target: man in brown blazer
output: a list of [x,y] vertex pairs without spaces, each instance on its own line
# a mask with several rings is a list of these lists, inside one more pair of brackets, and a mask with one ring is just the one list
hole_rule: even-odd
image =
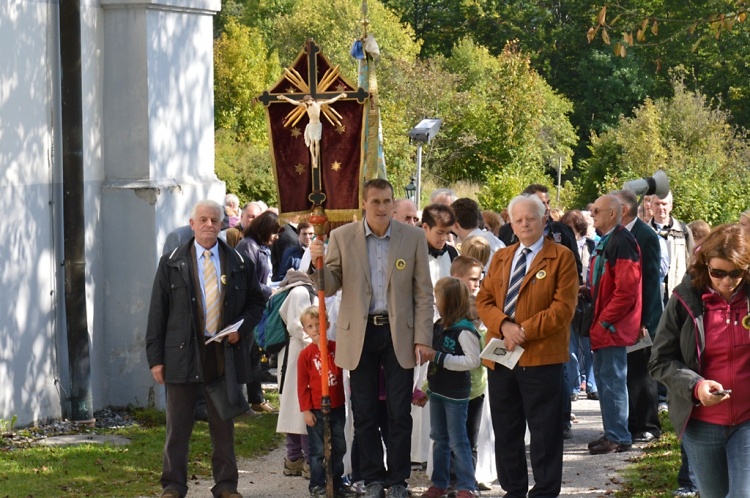
[[[423,230],[392,219],[393,189],[387,180],[376,179],[366,182],[363,189],[364,220],[341,227],[331,232],[323,273],[327,296],[343,290],[337,322],[337,344],[336,365],[350,370],[355,433],[360,450],[360,471],[367,487],[366,498],[383,498],[387,487],[389,498],[406,498],[406,480],[410,475],[410,454],[412,421],[410,413],[414,366],[429,356],[432,342],[433,294],[429,271],[427,242]],[[383,463],[381,437],[376,423],[380,366],[382,362],[389,417],[387,472]],[[313,262],[325,254],[324,242],[317,240],[310,247]]]
[[[525,350],[513,370],[485,360],[488,367],[488,386],[495,441],[498,480],[508,496],[514,498],[558,496],[561,488],[563,455],[562,398],[565,394],[562,385],[563,363],[568,361],[569,330],[577,299],[579,280],[574,256],[568,248],[543,235],[546,220],[545,207],[537,196],[525,194],[512,199],[508,209],[513,230],[519,242],[496,252],[477,297],[477,310],[488,331],[486,340],[501,338],[509,351],[520,345]],[[531,435],[530,453],[535,486],[529,493],[524,438],[527,421]]]

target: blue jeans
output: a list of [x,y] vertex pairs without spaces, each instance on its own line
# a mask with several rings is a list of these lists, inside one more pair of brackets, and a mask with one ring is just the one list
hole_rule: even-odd
[[690,419],[683,435],[683,441],[691,466],[694,471],[701,497],[706,498],[750,498],[750,420],[736,426],[724,426]]
[[594,376],[593,356],[591,351],[590,338],[581,336],[571,328],[569,347],[569,362],[565,364],[569,383],[569,389],[568,393],[579,393],[581,381],[585,377],[587,393],[592,393],[597,391],[596,382]]
[[689,489],[697,493],[698,491],[695,473],[686,453],[683,440],[680,445],[681,455],[681,465],[678,472],[677,481],[679,487]]
[[627,353],[625,347],[613,346],[599,349],[594,352],[594,367],[605,434],[606,439],[619,444],[632,444],[632,439],[628,427],[629,403],[627,385]]
[[577,334],[575,335],[577,342],[576,349],[578,356],[578,369],[585,378],[586,376],[586,393],[596,393],[596,378],[594,375],[594,353],[591,352],[591,339],[588,337],[582,337]]
[[446,401],[435,396],[430,397],[430,419],[431,429],[430,436],[433,441],[433,472],[431,478],[432,484],[441,489],[447,489],[450,481],[450,471],[451,449],[455,456],[454,460],[456,479],[456,489],[474,491],[475,485],[474,470],[471,449],[466,428],[468,413],[468,403],[458,403]]
[[[317,486],[326,487],[326,472],[324,458],[324,428],[323,415],[320,410],[312,410],[317,420],[314,427],[307,426],[309,451],[310,478],[309,489],[311,490]],[[331,454],[334,490],[343,488],[342,479],[344,470],[343,459],[346,452],[346,445],[344,433],[344,427],[346,419],[345,407],[341,406],[331,410],[330,418],[331,432]]]

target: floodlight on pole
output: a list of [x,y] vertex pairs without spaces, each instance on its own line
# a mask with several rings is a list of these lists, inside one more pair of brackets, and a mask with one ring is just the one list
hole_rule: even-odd
[[418,211],[420,210],[421,186],[421,174],[422,152],[422,147],[424,143],[429,143],[436,136],[440,129],[442,123],[442,119],[436,118],[428,118],[421,121],[408,133],[410,140],[417,142],[417,169],[415,191],[416,199],[415,204]]

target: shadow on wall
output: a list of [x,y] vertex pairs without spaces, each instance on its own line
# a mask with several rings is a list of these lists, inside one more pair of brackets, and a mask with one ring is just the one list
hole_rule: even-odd
[[[189,211],[192,204],[220,186],[213,171],[213,57],[212,20],[210,16],[151,9],[146,12],[145,68],[138,52],[126,60],[133,65],[133,71],[123,79],[131,84],[134,73],[142,70],[142,77],[146,77],[148,113],[142,118],[135,113],[123,122],[142,124],[144,130],[135,129],[134,133],[120,133],[112,119],[106,123],[104,150],[106,155],[107,181],[112,180],[112,187],[105,186],[103,197],[103,244],[105,280],[105,310],[108,398],[109,404],[149,403],[149,389],[155,386],[145,356],[145,335],[151,288],[159,255],[168,232],[188,223]],[[122,156],[114,152],[109,141],[127,139],[148,143],[148,165],[118,164]],[[118,109],[128,103],[110,100],[121,96],[108,87],[105,91],[105,109]],[[115,180],[125,182],[132,180],[147,180],[149,187],[140,191],[119,186]],[[119,34],[129,45],[141,47],[130,36],[136,36],[121,22]],[[117,68],[108,68],[105,62],[105,82],[117,74]],[[149,178],[133,178],[126,174],[131,171],[147,172]],[[111,218],[127,210],[114,230]],[[159,195],[150,195],[155,188],[151,184],[159,185]],[[137,100],[143,97],[135,92],[127,98]],[[105,26],[110,26],[116,17],[106,19]],[[105,16],[122,14],[105,10]],[[223,202],[223,192],[215,200]],[[144,141],[141,131],[149,135]],[[139,16],[133,16],[134,22],[140,21]]]
[[151,170],[157,177],[172,178],[182,181],[215,179],[213,164],[214,159],[213,78],[213,45],[211,16],[159,11],[154,13],[154,23],[149,25],[149,114],[151,118]]
[[0,216],[3,221],[0,226],[0,387],[0,418],[7,419],[17,414],[19,425],[60,415],[60,402],[54,381],[56,373],[55,328],[55,257],[50,200],[52,175],[52,110],[55,106],[50,70],[55,61],[53,37],[56,32],[48,26],[53,4],[23,2],[0,4],[0,45],[3,49],[0,59]]

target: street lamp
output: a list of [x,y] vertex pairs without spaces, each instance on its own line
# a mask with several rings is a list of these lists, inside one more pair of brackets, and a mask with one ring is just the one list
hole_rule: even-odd
[[417,142],[417,169],[415,191],[416,200],[414,201],[418,211],[420,208],[420,195],[417,194],[421,192],[421,174],[422,152],[422,147],[424,143],[429,143],[436,135],[439,131],[442,123],[442,119],[431,118],[429,119],[424,119],[417,124],[408,134],[411,140]]
[[416,204],[417,196],[417,188],[415,184],[415,177],[411,175],[411,182],[405,186],[405,194],[406,198]]

